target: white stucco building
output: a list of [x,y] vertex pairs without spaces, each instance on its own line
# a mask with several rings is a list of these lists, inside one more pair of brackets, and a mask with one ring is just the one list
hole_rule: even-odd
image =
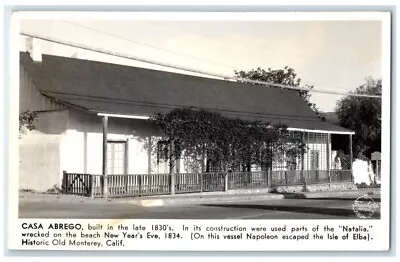
[[[333,164],[331,134],[351,136],[353,132],[321,120],[317,117],[295,91],[246,84],[112,64],[71,58],[43,55],[40,61],[34,62],[28,53],[20,53],[20,113],[27,110],[39,112],[35,130],[22,135],[20,142],[20,158],[19,187],[23,189],[46,190],[52,187],[61,185],[63,170],[71,173],[102,174],[103,160],[103,120],[107,116],[107,173],[111,175],[168,173],[168,165],[157,157],[157,138],[162,134],[145,120],[154,113],[164,113],[178,107],[190,107],[219,112],[224,116],[286,124],[291,131],[301,133],[308,149],[302,157],[296,160],[295,170],[308,170],[310,176],[316,174],[321,178],[328,178],[329,172]],[[176,168],[178,173],[191,173],[182,158]],[[289,168],[285,163],[274,163],[273,170],[285,170]]]

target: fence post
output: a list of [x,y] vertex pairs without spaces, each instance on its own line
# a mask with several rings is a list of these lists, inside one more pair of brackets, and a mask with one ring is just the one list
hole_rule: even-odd
[[138,195],[141,196],[142,194],[142,175],[138,175]]
[[228,182],[229,176],[228,178],[229,174],[228,171],[226,174],[225,172],[224,185],[224,191],[227,192],[228,190],[228,184],[229,180]]
[[67,173],[64,169],[63,171],[63,175],[62,184],[63,184],[62,186],[62,190],[63,194],[67,194],[67,185],[68,185],[67,181],[68,175],[67,177]]
[[269,185],[271,188],[273,180],[272,179],[272,169],[273,168],[267,170],[268,187]]
[[331,187],[331,179],[330,170],[327,172],[329,172],[328,175],[328,179],[329,187]]
[[90,197],[90,198],[94,198],[94,192],[93,188],[94,186],[93,175],[90,174],[89,177],[89,185],[90,183],[89,187],[90,193],[89,191]]
[[203,192],[203,172],[201,172],[200,175],[200,192]]
[[171,195],[175,195],[175,177],[173,172],[170,172],[169,177],[170,175],[170,191]]
[[[303,186],[303,192],[306,192],[307,190],[307,185],[306,178],[304,174],[305,170],[302,170],[303,178],[303,182],[302,180]],[[308,175],[306,176],[309,177],[309,170],[306,171]]]
[[288,186],[287,172],[289,171],[283,171],[285,175],[285,185]]

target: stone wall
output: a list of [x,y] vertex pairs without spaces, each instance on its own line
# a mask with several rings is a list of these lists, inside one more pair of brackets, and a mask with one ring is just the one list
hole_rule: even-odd
[[341,183],[333,183],[315,184],[307,185],[305,190],[303,185],[283,186],[275,186],[271,187],[271,192],[284,193],[293,193],[308,192],[329,191],[338,191],[353,190],[357,190],[357,187],[351,182],[343,182]]

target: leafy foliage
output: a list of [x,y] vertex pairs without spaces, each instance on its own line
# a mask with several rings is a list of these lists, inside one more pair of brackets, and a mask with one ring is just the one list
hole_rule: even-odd
[[19,116],[19,130],[21,133],[21,128],[24,127],[25,127],[29,130],[33,130],[35,127],[34,122],[37,118],[37,112],[29,111],[23,111],[25,112],[21,112]]
[[[381,99],[373,98],[346,96],[337,102],[335,110],[341,126],[356,131],[353,140],[353,154],[357,157],[365,156],[369,158],[372,152],[377,151],[381,152]],[[357,94],[382,95],[382,84],[381,80],[376,80],[371,78],[366,78],[366,83],[359,87],[352,93]]]
[[[269,166],[274,157],[285,155],[289,157],[300,153],[304,146],[299,137],[289,136],[285,126],[271,126],[267,123],[227,118],[217,113],[209,112],[202,110],[194,110],[190,108],[178,108],[166,114],[158,114],[148,120],[157,125],[162,132],[166,136],[164,141],[170,144],[173,149],[170,153],[170,160],[179,159],[184,151],[185,157],[198,161],[199,165],[204,165],[204,158],[211,159],[219,165],[221,170],[240,170],[245,165],[256,164],[262,166]],[[204,166],[200,169],[204,172]]]
[[[273,70],[270,67],[266,70],[261,68],[253,69],[249,71],[235,71],[236,76],[240,82],[246,82],[246,79],[266,82],[270,82],[276,84],[280,84],[289,86],[294,87],[299,87],[311,90],[314,87],[311,85],[301,85],[301,79],[297,77],[294,69],[287,66],[283,69]],[[322,112],[317,108],[315,103],[310,102],[310,95],[309,91],[303,90],[297,90],[299,95],[310,107],[321,119],[325,121],[325,118]]]
[[[142,149],[152,156],[156,156],[158,153],[158,142],[162,140],[162,138],[161,137],[153,136],[144,136],[139,133],[138,135],[134,130],[133,135],[134,139],[139,142],[142,146]],[[150,173],[154,172],[153,167],[157,165],[159,160],[157,156],[157,158],[151,157],[147,172]]]
[[339,150],[337,154],[338,157],[340,158],[342,167],[345,170],[350,170],[351,168],[351,158],[350,154],[345,154],[343,150]]

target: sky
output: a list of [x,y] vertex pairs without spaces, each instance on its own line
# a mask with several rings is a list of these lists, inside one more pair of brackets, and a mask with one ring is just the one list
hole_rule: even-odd
[[[281,69],[286,66],[292,67],[304,84],[313,85],[315,89],[348,92],[365,83],[365,77],[381,78],[382,56],[382,25],[380,21],[349,20],[345,21],[323,21],[319,20],[301,21],[178,21],[147,20],[133,21],[50,19],[30,19],[20,21],[20,31],[56,38],[65,41],[83,44],[116,52],[124,53],[151,60],[223,75],[234,75],[234,70],[249,70],[259,68]],[[40,41],[42,53],[71,57],[78,54],[80,58],[189,74],[191,73],[78,49],[48,42]],[[311,101],[315,103],[319,109],[325,112],[333,112],[339,95],[311,93]],[[20,51],[26,51],[26,37],[20,36]]]

